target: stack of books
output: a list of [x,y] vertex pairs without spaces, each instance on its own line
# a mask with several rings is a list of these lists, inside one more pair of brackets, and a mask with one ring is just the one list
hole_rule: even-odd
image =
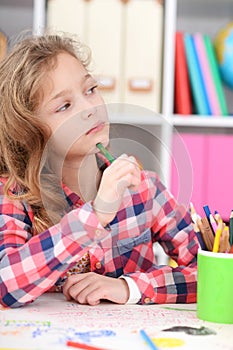
[[187,116],[191,114],[196,114],[206,116],[226,116],[229,114],[225,97],[217,60],[213,44],[209,36],[205,34],[199,33],[190,34],[182,32],[176,32],[175,63],[175,99],[174,103],[175,107],[175,113]]

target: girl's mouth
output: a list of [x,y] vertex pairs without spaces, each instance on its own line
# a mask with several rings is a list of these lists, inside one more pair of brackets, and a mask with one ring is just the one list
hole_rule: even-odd
[[93,134],[91,133],[96,133],[100,131],[105,127],[105,123],[101,122],[102,123],[99,123],[93,127],[89,130],[87,131],[86,135]]

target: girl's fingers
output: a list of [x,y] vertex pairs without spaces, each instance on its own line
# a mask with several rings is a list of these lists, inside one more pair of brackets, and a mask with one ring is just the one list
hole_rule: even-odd
[[[140,171],[139,166],[138,166],[134,157],[129,157],[125,158],[118,158],[118,162],[117,159],[110,167],[105,170],[105,176],[103,177],[110,176],[110,180],[111,182],[118,181],[125,177],[126,175],[130,174],[133,176],[138,177],[139,180],[140,178]],[[115,165],[113,164],[116,163]]]
[[83,304],[95,305],[99,304],[101,299],[106,299],[118,303],[126,303],[129,297],[129,288],[127,282],[123,279],[117,279],[101,275],[91,272],[82,274],[73,275],[68,278],[64,286],[63,291],[68,300],[72,299],[77,301],[78,303]]
[[63,294],[64,294],[66,298],[70,300],[70,292],[69,292],[72,287],[78,283],[80,283],[80,286],[82,281],[85,281],[86,277],[86,274],[76,274],[69,276],[65,282],[63,286]]

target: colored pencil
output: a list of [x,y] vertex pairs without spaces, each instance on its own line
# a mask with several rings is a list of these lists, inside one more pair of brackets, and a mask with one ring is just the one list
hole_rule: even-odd
[[88,350],[108,350],[106,349],[101,348],[86,344],[82,343],[80,343],[72,341],[67,341],[66,344],[67,346],[74,347],[79,349]]
[[233,211],[232,209],[229,222],[230,226],[230,230],[229,239],[230,245],[233,245]]
[[107,159],[111,164],[115,159],[109,152],[101,143],[97,143],[96,146],[100,151]]
[[210,223],[212,228],[214,232],[215,233],[217,229],[217,225],[215,220],[212,214],[210,214],[209,217]]
[[222,219],[220,215],[216,210],[214,216],[214,217],[218,224],[220,221],[222,221]]
[[190,212],[192,220],[195,224],[197,224],[197,220],[202,218],[197,214],[197,213],[192,202],[190,202]]
[[150,348],[152,350],[158,350],[158,349],[154,343],[148,335],[142,328],[139,332],[140,332],[140,334],[144,340]]
[[[202,225],[200,227],[201,231],[203,234],[203,239],[205,243],[208,250],[211,251],[212,251],[214,243],[214,235],[212,229],[208,220],[207,217],[203,217],[201,220]],[[200,225],[200,223],[197,224]]]
[[218,252],[220,243],[220,239],[223,229],[223,223],[221,219],[218,224],[218,225],[215,236],[214,242],[213,249],[212,251],[214,252]]
[[[107,159],[111,164],[115,159],[115,157],[111,155],[107,149],[101,144],[103,143],[97,143],[96,146],[100,151]],[[140,161],[136,159],[137,165],[139,166],[140,170],[143,170],[143,167]]]
[[204,205],[206,206],[203,206],[203,208],[207,218],[209,218],[209,217],[211,213],[208,205]]
[[229,253],[232,253],[233,255],[233,245],[232,245],[229,251]]
[[217,225],[215,220],[210,210],[208,205],[204,205],[206,206],[203,206],[203,208],[205,212],[207,218],[210,224],[211,228],[213,232],[214,233],[215,233],[217,229]]
[[230,248],[229,239],[229,227],[225,225],[225,226],[222,232],[219,248],[219,252],[224,253],[225,253],[229,252]]

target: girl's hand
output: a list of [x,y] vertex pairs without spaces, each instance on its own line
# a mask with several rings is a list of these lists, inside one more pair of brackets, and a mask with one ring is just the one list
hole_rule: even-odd
[[82,304],[96,305],[100,303],[101,299],[105,299],[119,304],[124,304],[128,301],[129,295],[129,290],[127,282],[123,279],[113,278],[97,274],[93,272],[83,273],[69,276],[64,284],[63,289],[63,293],[69,302],[72,299]]
[[102,177],[97,195],[94,201],[94,208],[99,220],[104,227],[113,220],[121,204],[124,192],[125,192],[126,188],[130,188],[136,192],[141,180],[141,174],[138,163],[134,157],[123,154],[112,163],[104,172]]

